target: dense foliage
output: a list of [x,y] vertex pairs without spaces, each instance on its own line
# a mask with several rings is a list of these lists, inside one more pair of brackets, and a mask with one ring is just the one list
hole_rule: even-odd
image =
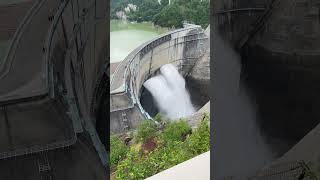
[[186,121],[180,120],[168,124],[164,130],[162,136],[163,140],[168,143],[171,143],[177,141],[183,141],[189,133],[190,135],[192,131],[192,130],[188,123]]
[[210,0],[171,0],[171,4],[168,4],[168,0],[162,0],[160,5],[157,0],[111,0],[111,19],[117,19],[116,12],[124,9],[128,4],[132,4],[137,5],[137,9],[135,12],[131,11],[131,12],[127,14],[128,20],[140,22],[145,21],[151,21],[155,24],[164,27],[172,27],[177,28],[182,27],[184,21],[186,21],[200,25],[205,28],[209,23],[209,14]]
[[[155,139],[157,139],[158,147],[152,151],[147,153],[138,145],[131,145],[130,149],[127,154],[125,159],[124,159],[118,163],[115,173],[117,179],[143,179],[183,162],[202,153],[209,151],[210,147],[210,139],[209,116],[205,116],[197,129],[192,130],[190,126],[183,120],[166,123],[164,128],[162,130],[158,125],[157,134],[152,131],[152,136],[156,134]],[[147,128],[151,127],[149,123],[146,124],[142,123],[143,127],[140,126],[139,129]],[[150,130],[142,132],[151,132]],[[159,117],[157,117],[158,121]]]
[[118,163],[121,160],[125,157],[129,150],[129,146],[128,148],[124,143],[119,137],[115,136],[111,136],[110,141],[110,148],[113,150],[110,153],[110,163],[111,169],[115,168],[115,167]]
[[209,150],[210,148],[210,131],[209,122],[209,118],[207,115],[200,124],[197,129],[197,130],[192,133],[188,139],[188,140],[186,143],[188,147],[187,148],[194,154],[200,154]]
[[141,122],[137,130],[137,140],[143,142],[143,143],[148,141],[150,139],[155,137],[157,132],[158,131],[157,126],[153,121],[149,120],[146,120]]

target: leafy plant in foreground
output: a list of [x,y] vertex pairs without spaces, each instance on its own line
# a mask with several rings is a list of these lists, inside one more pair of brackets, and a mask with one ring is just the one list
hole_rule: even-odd
[[110,141],[110,165],[111,169],[115,168],[120,160],[124,159],[129,150],[129,149],[124,143],[121,139],[120,137],[115,136],[111,136]]
[[[209,116],[205,116],[199,125],[198,128],[193,130],[192,134],[188,136],[190,132],[191,128],[186,122],[182,120],[168,123],[164,129],[163,134],[161,134],[161,139],[164,143],[160,143],[158,147],[154,150],[147,154],[142,154],[141,149],[133,148],[128,152],[127,158],[118,163],[116,174],[118,179],[144,179],[192,158],[196,156],[209,150],[210,146],[210,137]],[[148,127],[150,124],[145,125]]]
[[141,155],[137,149],[131,148],[125,160],[121,161],[117,167],[116,175],[117,179],[143,179],[145,176],[145,168],[148,167],[141,166],[142,161],[141,160]]
[[139,125],[137,131],[137,137],[136,135],[137,140],[142,142],[144,143],[148,141],[150,139],[156,137],[158,129],[156,124],[153,121],[149,120],[143,120]]
[[206,152],[210,150],[210,133],[209,120],[209,116],[206,115],[202,120],[197,129],[194,130],[194,131],[187,140],[186,143],[188,147],[187,148],[194,154],[200,154]]
[[166,144],[171,143],[177,141],[183,141],[189,133],[190,135],[192,131],[192,129],[189,124],[185,121],[181,120],[177,121],[176,121],[168,123],[164,130],[162,137],[163,140]]

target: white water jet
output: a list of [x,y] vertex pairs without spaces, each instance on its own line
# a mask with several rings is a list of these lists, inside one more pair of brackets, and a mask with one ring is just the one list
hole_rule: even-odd
[[165,64],[160,69],[160,74],[147,80],[143,85],[152,95],[161,113],[167,117],[171,119],[177,119],[183,117],[189,116],[195,112],[195,108],[193,106],[191,102],[190,96],[185,86],[185,80],[179,73],[175,66],[171,64]]

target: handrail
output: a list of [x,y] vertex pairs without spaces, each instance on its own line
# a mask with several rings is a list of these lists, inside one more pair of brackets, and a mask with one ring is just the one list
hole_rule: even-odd
[[[157,39],[158,39],[167,35],[181,32],[186,30],[195,29],[199,28],[199,26],[194,26],[192,27],[182,28],[177,30],[166,33],[156,37],[149,41],[141,45],[137,48],[124,59],[117,67],[114,73],[112,74],[114,74],[111,79],[110,84],[111,85],[113,84],[115,77],[114,75],[118,73],[118,72],[122,66],[125,66],[125,71],[123,75],[124,79],[127,75],[128,69],[130,65],[132,62],[142,49]],[[179,37],[172,40],[180,39],[185,37],[187,36],[182,36],[184,37]],[[200,33],[195,33],[193,34],[189,34],[188,36],[196,35]],[[123,91],[121,92],[126,92],[126,89]],[[208,38],[203,38],[206,39]]]
[[[50,56],[51,54],[53,37],[55,33],[59,22],[61,22],[62,13],[63,14],[65,9],[70,2],[70,0],[65,0],[60,6],[54,18],[49,31],[45,47],[46,51],[44,55],[44,59],[46,67],[45,69],[48,76],[48,77],[51,75],[48,73],[53,73],[49,71],[50,66]],[[80,16],[78,21],[76,22],[74,27],[73,32],[75,35],[80,29],[79,24],[83,23],[83,15],[88,13],[88,11],[84,12],[83,12],[82,16]],[[73,46],[75,42],[76,38],[76,36],[72,36],[70,41],[71,43],[72,44],[68,44],[69,48]],[[94,6],[93,0],[92,3],[87,7],[91,10]],[[51,83],[52,86],[51,89],[54,89],[54,83]],[[47,80],[47,86],[49,86],[49,78]]]
[[[151,119],[151,116],[146,112],[145,112],[140,103],[134,92],[133,92],[135,88],[131,87],[133,86],[131,81],[129,80],[130,81],[129,85],[126,84],[126,80],[124,80],[123,80],[125,84],[124,90],[120,92],[121,91],[113,92],[117,90],[116,88],[111,94],[113,95],[123,93],[127,93],[131,94],[131,97],[130,106],[125,108],[123,107],[112,108],[111,112],[115,111],[122,110],[134,107],[134,104],[138,104],[137,105],[140,110],[142,114],[144,114],[147,119]],[[135,57],[140,51],[140,50],[136,52],[135,56],[130,59],[130,62],[126,62],[128,63],[125,68],[125,73],[123,74],[123,78],[125,79],[127,76],[128,70],[130,69],[130,65],[135,58]],[[185,36],[177,37],[173,39],[171,39],[171,41],[175,41],[180,39],[184,39],[185,37],[189,37],[194,35],[205,34],[202,32],[198,33],[189,34]],[[207,37],[199,37],[196,39],[186,40],[177,44],[179,44],[191,41],[204,40],[209,38]],[[159,36],[159,37],[152,40],[140,46],[143,48],[138,47],[136,50],[138,49],[142,49],[155,40],[162,37],[163,36]],[[197,59],[200,57],[190,57],[187,59]],[[169,47],[164,48],[167,49],[172,47],[175,45],[169,45]],[[172,62],[184,60],[182,59],[177,59]],[[128,57],[127,55],[127,59],[130,55],[130,53]],[[133,54],[135,52],[134,50]]]
[[246,44],[263,26],[269,18],[271,14],[272,9],[273,10],[276,3],[277,2],[281,3],[280,2],[279,0],[272,0],[269,5],[268,7],[265,11],[262,16],[259,17],[252,27],[252,29],[242,38],[237,42],[236,47],[236,48],[240,50]]
[[[44,61],[44,71],[47,76],[45,85],[48,89],[49,87],[52,91],[54,88],[54,84],[52,80],[52,75],[50,71],[50,59],[52,55],[52,48],[54,44],[55,33],[57,33],[58,26],[61,21],[64,12],[67,6],[71,1],[69,0],[63,0],[59,5],[58,9],[55,13],[54,18],[51,24],[50,24],[44,47],[44,53],[42,57]],[[31,154],[38,153],[43,151],[47,151],[65,147],[73,145],[77,142],[77,135],[74,130],[69,136],[68,139],[59,141],[52,143],[41,145],[36,145],[29,147],[17,149],[13,149],[12,151],[0,152],[0,160],[12,157]],[[25,17],[23,22],[18,29],[15,34],[14,39],[11,43],[10,48],[10,54],[8,50],[6,60],[8,59],[9,55],[13,54],[17,44],[22,34],[24,29],[29,23],[34,15],[45,3],[49,1],[55,1],[53,0],[38,0],[38,2],[33,6],[32,10],[29,11],[28,16]],[[84,21],[83,17],[79,17],[81,18],[76,23],[77,26]],[[87,8],[94,9],[94,2]],[[67,48],[72,47],[73,43],[69,43]],[[72,32],[78,32],[79,29],[75,28]],[[70,100],[70,98],[63,95],[66,100]],[[74,42],[76,38],[72,36],[72,42]],[[67,105],[72,106],[69,101]],[[88,12],[85,12],[81,15],[84,15]],[[71,119],[74,117],[70,117]]]
[[[183,28],[168,32],[160,35],[144,43],[131,52],[117,67],[113,74],[113,75],[110,81],[110,85],[113,84],[114,79],[114,75],[117,74],[121,66],[125,64],[125,63],[129,63],[130,64],[131,62],[138,54],[144,47],[148,45],[155,40],[170,34],[178,33],[189,29],[196,29],[200,27],[198,26],[191,26],[189,27]],[[126,70],[125,72],[127,71],[127,67],[126,66]],[[134,56],[131,58],[129,57]],[[125,76],[126,73],[124,73]]]
[[[110,86],[111,85],[113,84],[117,74],[119,73],[120,69],[124,69],[124,72],[122,76],[124,78],[120,80],[125,84],[124,90],[122,90],[122,93],[128,93],[130,94],[132,103],[137,105],[141,113],[148,119],[152,119],[150,115],[145,111],[141,105],[141,104],[136,96],[135,87],[132,81],[132,77],[128,75],[132,73],[130,69],[132,63],[135,62],[137,55],[139,55],[141,50],[158,39],[164,37],[168,35],[190,30],[194,29],[198,29],[202,27],[198,26],[189,26],[184,28],[169,32],[161,35],[141,45],[128,55],[125,59],[125,60],[120,63],[117,68],[111,80]],[[208,39],[208,37],[198,37],[194,39],[186,40],[184,38],[189,37],[196,35],[204,34],[204,32],[203,31],[195,33],[189,34],[183,35],[185,36],[174,37],[174,39],[170,39],[170,41],[174,41],[175,43],[178,39],[179,42],[179,43],[184,43],[188,41],[194,41]],[[169,47],[164,48],[167,49],[173,46],[174,45],[169,45]],[[179,41],[180,39],[184,39],[184,41],[182,42]],[[129,80],[126,79],[129,77]],[[119,108],[122,109],[124,108]]]
[[[145,111],[140,102],[138,98],[137,96],[136,98],[136,94],[133,93],[133,99],[135,99],[136,103],[138,106],[138,107],[143,115],[145,116],[145,118],[149,119],[153,119],[149,114],[149,113]],[[132,90],[132,85],[133,87],[132,82],[132,80],[130,84]],[[209,39],[207,38],[199,38],[202,39]],[[195,59],[196,59],[196,58],[192,58]],[[199,40],[198,38],[197,40]],[[198,58],[200,57],[196,57]]]
[[[52,40],[57,28],[59,21],[60,23],[60,19],[62,16],[63,12],[66,7],[67,3],[69,3],[69,0],[65,0],[60,6],[57,12],[54,17],[53,21],[50,28],[46,42],[45,49],[46,50],[44,54],[44,59],[45,63],[44,64],[46,65],[45,72],[46,70],[45,74],[46,74],[48,78],[46,78],[46,83],[47,89],[49,86],[49,78],[50,76],[49,71],[50,73],[49,67],[50,67],[49,63],[52,63],[48,60],[50,59],[52,43]],[[51,87],[51,89],[54,89],[54,87]],[[52,85],[53,86],[54,86],[53,82]]]
[[[31,147],[13,150],[14,151],[1,152],[0,155],[0,159],[4,159],[12,157],[24,155],[37,153],[39,152],[51,150],[64,147],[70,146],[74,144],[77,140],[77,137],[75,133],[74,135],[72,135],[71,139],[48,144],[46,145],[36,145]],[[23,30],[32,19],[31,19],[36,12],[42,7],[47,0],[39,0],[33,7],[29,12],[27,16],[24,19],[23,23],[20,24],[20,26],[16,32],[14,41],[12,41],[10,49],[10,51],[8,51],[6,59],[8,59],[9,55],[11,55],[12,52],[13,54],[16,47],[17,40],[18,41],[23,33],[22,29]],[[64,4],[61,5],[63,6],[59,8],[60,12],[62,12],[64,8],[63,7]],[[6,72],[7,73],[10,71]]]
[[243,8],[231,9],[221,10],[214,13],[216,14],[223,14],[231,12],[247,11],[265,11],[265,8],[256,7],[254,8]]
[[[53,65],[51,61],[52,49],[54,45],[54,37],[57,30],[58,25],[63,19],[62,14],[63,16],[64,11],[67,6],[71,1],[69,0],[65,0],[60,6],[54,18],[54,20],[50,28],[49,34],[46,43],[46,50],[44,57],[45,62],[46,66],[46,73],[50,79],[48,77],[47,85],[52,89],[52,93],[54,93],[54,82],[48,82],[52,81],[53,72],[52,69]],[[89,134],[91,138],[94,147],[97,152],[100,159],[104,167],[106,167],[108,163],[107,153],[97,134],[96,130],[93,126],[92,122],[87,118],[87,122],[83,124],[84,127]],[[92,3],[83,10],[78,20],[73,24],[75,24],[72,31],[73,32],[69,40],[67,43],[66,51],[69,53],[73,50],[77,37],[80,27],[84,24],[86,15],[95,8],[95,1],[91,1]],[[71,111],[75,112],[76,107],[74,103],[73,104],[74,95],[71,89],[66,86],[65,89],[68,93],[68,97],[64,96],[64,98],[68,101],[68,105]],[[78,127],[72,127],[75,128],[80,128],[77,130],[82,131],[82,126],[81,121],[78,113],[75,117],[71,117],[73,125],[78,125]],[[64,59],[70,61],[71,59],[67,57],[68,55]],[[81,51],[78,55],[82,56]],[[65,76],[66,80],[71,77],[66,78],[66,73]],[[74,118],[77,118],[77,122],[76,122]],[[89,36],[85,39],[88,40]],[[77,135],[75,134],[75,138]]]
[[[125,67],[123,75],[123,79],[127,79],[126,78],[128,71],[128,69],[130,65],[132,62],[140,52],[141,50],[150,44],[154,41],[158,39],[167,35],[174,34],[188,30],[197,29],[201,28],[200,27],[195,25],[193,26],[187,26],[189,27],[179,29],[162,34],[156,37],[151,40],[144,43],[131,52],[117,67],[111,78],[110,84],[111,86],[114,82],[115,76],[120,70],[120,68],[123,68],[123,66]],[[182,36],[184,37],[180,37],[173,39],[171,39],[171,41],[173,40],[180,39],[185,37],[187,36]],[[199,34],[200,33],[196,33],[192,34],[187,35],[190,36]],[[127,87],[125,87],[125,89],[121,92],[127,92]],[[125,83],[125,80],[124,81]]]

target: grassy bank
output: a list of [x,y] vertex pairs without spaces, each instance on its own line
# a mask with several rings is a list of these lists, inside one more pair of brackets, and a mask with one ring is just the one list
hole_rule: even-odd
[[185,161],[210,150],[210,139],[209,116],[205,115],[199,125],[196,129],[192,129],[185,120],[173,121],[164,120],[160,117],[155,119],[160,123],[156,124],[149,120],[142,121],[136,131],[124,136],[111,136],[111,153],[110,157],[111,161],[111,165],[112,179],[143,179],[151,176]]

